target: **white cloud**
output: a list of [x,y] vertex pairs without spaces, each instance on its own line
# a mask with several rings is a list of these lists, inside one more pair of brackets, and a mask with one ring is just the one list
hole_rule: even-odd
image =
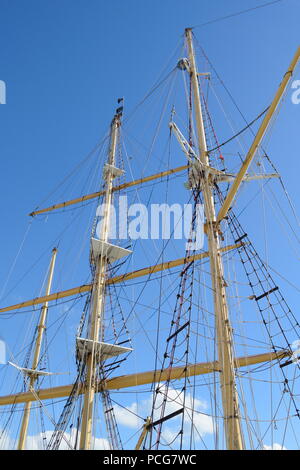
[[[184,437],[188,439],[191,432],[191,422],[193,422],[193,430],[194,440],[198,441],[206,435],[211,435],[213,432],[213,420],[207,413],[208,406],[206,402],[198,398],[194,398],[190,393],[186,393],[185,396]],[[151,395],[147,398],[138,402],[134,402],[125,408],[115,405],[114,408],[117,424],[136,430],[140,429],[144,423],[144,419],[151,414],[153,399]],[[164,416],[168,415],[178,410],[183,407],[183,403],[184,395],[182,391],[169,387],[167,395],[167,401]],[[162,430],[162,439],[166,442],[172,442],[176,437],[181,427],[181,423],[182,415],[179,415],[164,423]],[[37,434],[27,436],[26,449],[39,450],[43,449],[43,438],[42,434]],[[160,419],[162,401],[167,390],[165,384],[160,384],[159,388],[160,392],[157,397],[156,404],[156,410],[154,414],[154,420]],[[68,449],[69,447],[66,440],[70,442],[73,448],[75,442],[76,430],[74,427],[71,433],[65,433],[65,439],[61,440],[60,450]],[[98,437],[94,439],[92,448],[100,450],[109,450],[110,448],[108,439]],[[15,441],[9,435],[4,433],[2,440],[1,438],[0,448],[5,449],[10,449],[15,448]],[[47,444],[51,437],[53,431],[47,430],[45,434]]]
[[148,400],[143,400],[139,406],[139,410],[136,402],[135,402],[125,408],[123,408],[117,405],[114,406],[114,410],[116,417],[118,423],[125,426],[136,429],[140,427],[144,423],[142,419],[138,417],[142,413],[148,409]]
[[[36,435],[27,437],[26,446],[26,450],[43,450],[43,436],[40,434]],[[65,439],[61,439],[61,443],[59,449],[62,450],[66,450],[70,449],[69,443],[74,449],[75,442],[76,430],[74,427],[72,434],[68,433],[64,433]],[[93,439],[91,448],[95,450],[110,450],[110,446],[108,440],[104,438],[97,438],[97,437]],[[49,442],[53,431],[45,431],[45,437],[47,438],[47,442]],[[80,433],[79,431],[78,442],[80,438]]]
[[[213,423],[212,418],[203,412],[207,410],[207,403],[196,398],[187,392],[185,395],[185,406],[184,427],[186,431],[183,435],[187,435],[191,430],[191,423],[193,420],[194,439],[198,441],[205,435],[213,433]],[[117,422],[121,425],[137,429],[143,425],[144,421],[139,416],[145,418],[151,414],[152,405],[153,399],[150,397],[138,403],[134,402],[125,408],[116,405],[114,408]],[[169,387],[167,395],[167,401],[164,416],[168,415],[178,410],[183,407],[184,395],[182,391]],[[181,416],[179,415],[163,425],[162,434],[164,441],[169,442],[173,441],[176,437],[179,430]],[[159,387],[160,392],[157,397],[155,405],[156,410],[154,414],[154,421],[160,419],[161,407],[162,403],[167,390],[165,385],[162,383]]]
[[264,445],[263,448],[265,450],[287,450],[287,448],[277,443],[273,443],[273,445]]
[[13,448],[14,444],[12,439],[10,435],[5,431],[2,431],[0,428],[0,449],[3,450],[9,450]]
[[[28,436],[26,440],[26,450],[44,450],[43,441],[43,437],[46,437],[48,443],[52,435],[53,431],[48,430],[42,435],[41,433],[36,435]],[[4,432],[1,436],[0,449],[3,450],[10,450],[16,448],[16,444],[15,442],[8,433]],[[61,444],[59,448],[61,450],[66,450],[71,449],[66,441],[67,440],[74,448],[75,440],[76,429],[73,429],[72,435],[69,433],[65,433],[64,435],[66,439],[62,439]],[[108,440],[104,438],[94,438],[92,444],[92,449],[97,450],[110,450],[110,448]],[[79,437],[80,439],[80,432]]]

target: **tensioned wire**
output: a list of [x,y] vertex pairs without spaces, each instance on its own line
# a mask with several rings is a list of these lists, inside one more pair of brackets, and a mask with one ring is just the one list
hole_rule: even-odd
[[[214,145],[212,142],[214,139],[216,144],[216,137],[213,129],[211,120],[208,114],[207,106],[206,108],[205,106],[205,110],[207,114],[205,118],[206,126],[206,134],[208,139],[211,139],[211,147],[214,147]],[[246,418],[247,416],[247,412],[245,406],[245,400],[242,399],[242,403],[243,403],[246,414]],[[241,386],[240,385],[240,389],[243,396],[243,390]],[[208,135],[208,130],[211,129],[211,133],[209,134]],[[228,245],[228,240],[226,240],[227,242]],[[216,347],[215,345],[215,349],[216,351]],[[249,422],[247,421],[246,421],[247,423]],[[202,97],[203,99],[203,94]]]
[[[97,150],[97,146],[89,155],[87,158],[88,158],[92,155],[95,150],[96,148]],[[107,140],[107,136],[104,140],[104,141]],[[80,165],[83,163],[81,162],[79,165]]]
[[150,151],[150,153],[151,153],[151,152]]
[[[264,221],[263,223],[264,229],[265,251],[266,267],[268,269],[268,254],[269,248],[268,250],[267,233],[266,219],[265,198],[265,194],[264,187],[265,186],[261,185],[262,196],[263,214]],[[271,401],[270,399],[271,414],[273,414],[273,388],[270,384]],[[273,447],[274,441],[274,428],[271,424],[271,443]],[[286,422],[285,429],[282,439],[282,447],[284,444],[285,436],[288,423],[288,419]],[[288,406],[288,415],[290,414],[290,410],[292,403],[292,398],[290,395],[290,398]],[[272,381],[272,376],[273,368],[270,368],[270,381]],[[293,381],[291,393],[293,393],[293,388],[295,384],[295,382]],[[269,321],[270,323],[270,318],[271,312],[269,309]],[[295,377],[296,371],[296,367],[295,370],[294,375]]]
[[[105,136],[92,150],[83,160],[79,162],[75,168],[66,176],[62,182],[57,185],[53,191],[44,199],[41,202],[42,205],[52,195],[74,174],[79,171],[80,168],[94,155],[96,151],[100,149],[109,138],[109,131]],[[123,121],[124,123],[129,121],[142,104],[165,82],[174,71],[174,69],[169,72],[167,76],[165,76],[157,81],[146,95],[130,114]],[[168,66],[171,60],[176,55],[178,51],[179,45],[177,45],[175,50],[172,54],[167,64],[163,70],[160,75],[161,76]],[[180,44],[182,41],[180,39]]]
[[[287,197],[287,196],[291,204],[290,198],[288,197],[288,195],[286,194]],[[293,206],[291,206],[294,214],[294,209]],[[221,83],[223,83],[222,80],[220,79]],[[273,122],[272,125],[274,125],[274,122],[275,120]],[[277,115],[279,111],[277,110]],[[282,184],[282,181],[281,181],[281,184]],[[245,121],[247,121],[244,119]],[[270,135],[270,134],[267,134]],[[254,133],[252,132],[252,133]],[[282,103],[282,102],[281,102]],[[282,105],[282,104],[281,104]],[[274,166],[273,166],[274,167]],[[276,170],[275,171],[276,171]],[[263,184],[263,183],[262,184]],[[285,191],[286,192],[286,191]]]
[[205,27],[206,26],[235,17],[240,16],[253,11],[275,5],[276,4],[285,0],[273,0],[273,1],[265,3],[262,4],[255,7],[253,7],[243,10],[227,15],[210,20],[201,24],[196,25],[192,26],[192,29]]
[[[27,325],[25,332],[25,336],[23,338],[23,344],[20,348],[24,348],[25,343],[29,340],[27,340],[32,333],[33,325],[36,320],[36,313],[41,311],[39,310],[34,310],[31,316],[30,321]],[[22,373],[20,371],[16,371],[15,381],[13,387],[12,394],[14,392],[21,382],[21,377],[23,379],[25,387],[26,379],[22,377]],[[32,340],[29,344],[29,351],[31,351],[34,345],[34,339],[36,331],[35,327]],[[13,350],[11,353],[14,362],[18,365],[25,366],[26,367],[30,366],[23,362],[20,364],[15,360]],[[9,369],[12,369],[12,366],[7,364],[4,373],[3,380],[4,382],[7,373]],[[48,269],[44,277],[43,286],[48,274]],[[25,356],[25,361],[31,359],[31,354],[27,356],[27,360]],[[16,340],[14,347],[15,350],[17,343],[18,345],[18,340]]]
[[[196,38],[194,38],[199,48],[202,52],[210,66],[216,75],[224,89],[228,95],[233,104],[237,110],[248,127],[253,136],[255,135],[254,131],[252,130],[251,126],[245,117],[245,116],[238,105],[232,94],[226,85],[214,66],[210,60],[207,56],[203,48],[201,47]],[[299,219],[295,211],[295,208],[287,191],[283,181],[280,176],[280,182],[292,211],[299,225],[300,225]],[[277,170],[262,146],[261,145],[261,150],[267,158],[272,167],[278,175]],[[283,101],[282,99],[279,105],[279,109],[282,105]],[[271,122],[271,127],[273,126],[276,119]],[[227,118],[225,112],[225,116],[227,120]],[[287,92],[286,89],[285,96]],[[277,113],[278,116],[278,110]],[[299,68],[299,63],[298,66]],[[212,84],[211,87],[212,89]]]
[[[272,339],[271,342],[273,343]],[[292,394],[291,397],[292,399]],[[274,347],[274,344],[273,345]]]

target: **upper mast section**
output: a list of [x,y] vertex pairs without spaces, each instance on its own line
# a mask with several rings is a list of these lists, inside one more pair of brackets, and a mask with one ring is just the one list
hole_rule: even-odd
[[198,133],[198,140],[200,156],[200,159],[203,164],[209,166],[209,161],[207,151],[206,139],[203,121],[202,114],[200,92],[198,81],[198,72],[196,62],[191,28],[185,28],[185,34],[187,41],[189,57],[189,72],[190,72],[193,89],[194,97],[195,114],[197,131]]

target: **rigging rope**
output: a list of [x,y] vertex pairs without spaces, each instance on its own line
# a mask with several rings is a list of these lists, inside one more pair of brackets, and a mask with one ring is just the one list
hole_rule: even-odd
[[233,136],[222,143],[213,148],[208,150],[208,153],[210,153],[214,151],[219,149],[239,136],[248,129],[258,120],[268,111],[269,107],[269,106],[263,111],[253,120],[237,133]]
[[262,4],[255,7],[249,8],[245,10],[242,10],[235,13],[217,18],[201,24],[195,25],[191,28],[193,29],[202,27],[218,22],[234,17],[239,16],[252,11],[270,6],[283,1],[285,0],[273,0],[273,1]]

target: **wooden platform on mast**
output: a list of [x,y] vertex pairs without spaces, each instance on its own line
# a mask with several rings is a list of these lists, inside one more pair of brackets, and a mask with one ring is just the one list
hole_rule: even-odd
[[112,263],[126,256],[131,255],[132,251],[105,241],[92,238],[91,241],[91,251],[90,253],[92,262],[100,256],[107,258],[110,263]]
[[94,353],[98,358],[99,361],[103,361],[112,357],[131,352],[133,348],[124,347],[116,344],[112,344],[96,341],[95,343],[93,340],[85,338],[77,337],[76,339],[77,355],[79,359],[84,360],[87,354],[92,353],[94,346]]
[[112,178],[120,177],[121,176],[125,173],[123,169],[118,168],[113,165],[107,163],[104,165],[103,172],[103,178],[106,179],[107,179],[108,175],[111,174]]
[[19,366],[16,364],[9,361],[8,360],[8,364],[9,364],[20,371],[21,372],[25,375],[30,376],[37,376],[35,377],[42,376],[47,376],[56,375],[55,373],[42,370],[34,369],[27,368]]

